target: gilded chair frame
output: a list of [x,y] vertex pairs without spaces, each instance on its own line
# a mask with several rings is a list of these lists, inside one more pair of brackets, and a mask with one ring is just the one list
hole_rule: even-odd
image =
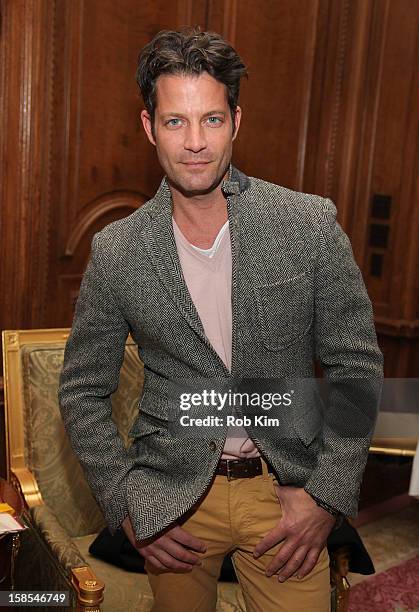
[[416,453],[417,442],[418,442],[417,438],[373,438],[369,451],[371,453],[390,455],[399,456],[414,457]]
[[66,328],[56,329],[25,330],[13,331],[3,331],[3,367],[4,377],[6,425],[5,429],[6,439],[6,464],[8,480],[17,479],[20,488],[29,507],[37,506],[44,504],[36,479],[26,465],[24,450],[24,394],[22,382],[22,368],[20,356],[20,352],[24,345],[43,344],[49,344],[67,341],[69,332]]
[[[3,363],[5,398],[5,424],[7,480],[13,484],[21,493],[28,508],[45,505],[35,477],[26,464],[24,448],[24,402],[23,377],[21,359],[21,349],[27,345],[50,345],[66,342],[70,332],[69,328],[57,328],[55,329],[10,330],[2,331],[3,349]],[[88,612],[92,612],[99,609],[100,604],[103,600],[104,583],[98,579],[88,564],[72,568],[68,586],[74,590],[74,597],[77,601],[77,609]],[[30,523],[28,515],[25,520]]]

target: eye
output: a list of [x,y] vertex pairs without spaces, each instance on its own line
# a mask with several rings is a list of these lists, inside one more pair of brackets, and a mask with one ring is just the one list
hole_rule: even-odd
[[179,125],[181,120],[178,118],[174,118],[167,121],[166,124],[167,125],[171,126],[176,127]]
[[218,117],[212,116],[208,118],[208,122],[212,125],[216,125],[223,122],[222,121],[219,117]]

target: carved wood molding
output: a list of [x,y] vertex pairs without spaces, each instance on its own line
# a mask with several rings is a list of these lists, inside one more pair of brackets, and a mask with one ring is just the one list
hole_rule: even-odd
[[[380,83],[382,78],[384,51],[386,43],[386,23],[388,19],[389,7],[388,0],[384,0],[380,14],[381,19],[378,28],[380,29],[379,44],[376,49],[377,58],[371,59],[371,41],[373,34],[373,29],[377,27],[372,13],[369,17],[368,41],[370,46],[365,49],[364,61],[366,68],[364,83],[359,83],[358,88],[363,85],[363,93],[364,107],[361,118],[362,132],[359,136],[357,143],[356,160],[356,188],[349,204],[352,205],[352,224],[358,228],[354,233],[353,248],[357,255],[362,270],[367,273],[367,249],[366,238],[368,231],[373,158],[374,158],[374,145],[376,137],[379,104],[381,95]],[[368,113],[368,99],[373,99],[372,114]]]
[[403,179],[400,183],[399,192],[400,211],[397,215],[392,225],[392,230],[395,237],[393,249],[395,254],[400,254],[403,265],[400,272],[400,257],[393,257],[393,266],[389,274],[395,278],[392,284],[392,296],[402,296],[399,314],[403,317],[410,319],[419,316],[419,243],[418,239],[419,227],[419,141],[418,137],[419,131],[419,76],[418,72],[419,52],[418,18],[419,10],[416,9],[415,47],[412,56],[410,71],[407,123],[407,127],[402,156]]
[[89,207],[88,213],[84,215],[72,229],[66,243],[65,252],[65,256],[73,256],[81,240],[96,224],[99,219],[111,211],[115,211],[119,209],[130,209],[135,210],[150,198],[146,195],[135,192],[116,192],[104,195],[94,201]]
[[2,42],[1,69],[3,94],[0,100],[1,129],[3,137],[0,155],[4,176],[1,195],[2,201],[2,211],[6,220],[0,231],[1,283],[8,286],[7,301],[3,304],[2,313],[5,325],[14,327],[14,322],[27,326],[36,325],[42,319],[42,302],[46,280],[45,274],[48,246],[47,236],[48,214],[48,182],[50,123],[51,81],[52,59],[51,46],[55,1],[41,2],[34,0],[17,0],[2,3]]
[[[330,197],[337,203],[339,220],[345,230],[351,234],[357,179],[357,172],[360,146],[363,134],[362,123],[364,109],[372,9],[372,3],[355,0],[344,0],[338,3],[329,2],[327,25],[329,32],[325,55],[326,65],[323,81],[324,95],[321,104],[331,109],[322,112],[323,133],[316,173],[316,191]],[[364,229],[357,227],[357,235],[363,236],[367,222],[364,214]],[[354,249],[359,259],[360,245],[356,245]]]
[[62,60],[64,67],[63,87],[64,91],[64,115],[63,132],[61,136],[61,152],[62,158],[60,168],[60,200],[59,204],[60,212],[59,218],[61,239],[66,236],[68,227],[72,225],[71,215],[75,207],[76,187],[79,179],[78,172],[79,166],[80,144],[78,120],[81,102],[80,93],[82,70],[82,56],[83,6],[80,0],[74,0],[70,2],[66,2],[64,6],[65,10],[64,17],[65,26],[64,31],[64,55]]
[[319,0],[313,0],[310,4],[306,18],[308,26],[307,29],[307,39],[305,45],[305,56],[302,70],[304,75],[302,80],[305,84],[305,90],[302,99],[299,130],[298,137],[298,150],[297,169],[295,187],[298,191],[304,191],[304,178],[306,170],[306,156],[308,136],[310,108],[313,91],[313,81],[315,65],[315,54],[317,39],[317,25],[319,18],[320,8],[320,4]]
[[410,320],[402,319],[395,319],[379,316],[375,318],[375,322],[377,333],[382,335],[410,339],[414,339],[419,338],[419,319]]
[[[333,134],[334,153],[335,159],[339,154],[339,160],[334,159],[333,164],[338,161],[339,169],[336,187],[336,198],[340,208],[340,218],[342,225],[350,231],[354,215],[355,187],[357,183],[357,166],[359,158],[360,141],[362,137],[362,121],[364,105],[367,72],[366,68],[369,49],[370,34],[372,15],[372,3],[362,1],[355,4],[355,12],[352,16],[351,38],[349,41],[349,7],[350,3],[345,5],[344,20],[346,66],[340,66],[340,79],[345,79],[346,85],[344,92],[342,80],[339,85],[340,92],[341,122],[339,145],[339,153],[336,152],[337,132]],[[362,230],[357,224],[357,235],[365,235],[367,219],[364,213]],[[332,182],[332,175],[327,178]],[[336,124],[335,130],[339,129]]]
[[328,152],[326,176],[326,194],[332,194],[335,181],[336,153],[336,146],[339,127],[341,120],[342,95],[345,61],[348,49],[348,34],[350,7],[350,0],[344,0],[341,4],[341,16],[339,26],[338,47],[337,45],[335,64],[336,79],[334,87],[334,95],[330,126],[330,134],[328,148]]
[[[310,124],[305,164],[306,168],[304,190],[328,196],[336,202],[338,209],[338,218],[344,229],[351,235],[351,227],[356,189],[360,146],[363,135],[362,123],[364,110],[370,35],[373,3],[360,0],[343,0],[339,2],[332,0],[322,0],[319,4],[316,46],[316,58],[313,73],[312,100],[308,112]],[[357,224],[357,234],[365,235]],[[360,249],[354,247],[357,257]]]

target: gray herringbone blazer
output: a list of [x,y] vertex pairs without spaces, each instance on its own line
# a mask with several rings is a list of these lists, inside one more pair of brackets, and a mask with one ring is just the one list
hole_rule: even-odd
[[[65,427],[93,492],[111,529],[116,529],[129,512],[138,539],[153,536],[189,510],[209,486],[222,450],[227,428],[223,428],[216,439],[177,438],[169,428],[176,404],[170,382],[176,380],[209,379],[223,381],[227,387],[242,379],[297,379],[314,377],[313,359],[318,358],[329,381],[348,379],[368,381],[355,401],[336,389],[325,406],[315,393],[283,411],[284,427],[266,436],[248,426],[249,434],[276,471],[281,483],[300,486],[350,517],[356,515],[360,484],[367,456],[371,430],[363,426],[374,422],[382,372],[382,355],[377,345],[371,305],[348,239],[336,221],[336,208],[329,199],[295,192],[247,175],[230,166],[229,175],[222,188],[227,200],[232,252],[232,372],[228,370],[209,342],[183,279],[172,228],[171,194],[165,178],[154,197],[133,214],[106,227],[93,238],[91,258],[82,283],[60,383],[59,400]],[[135,443],[126,451],[111,418],[110,396],[117,387],[127,333],[135,338],[145,370],[145,381],[139,415],[131,430]],[[331,420],[320,425],[315,413],[320,405]],[[336,418],[342,424],[349,429],[336,432]]]

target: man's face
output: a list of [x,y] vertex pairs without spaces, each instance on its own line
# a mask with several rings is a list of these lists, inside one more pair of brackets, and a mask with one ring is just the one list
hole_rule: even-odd
[[217,187],[225,175],[232,156],[232,143],[236,136],[240,124],[241,108],[237,107],[234,136],[230,109],[227,99],[226,86],[205,72],[198,76],[190,75],[163,75],[158,78],[156,86],[157,100],[153,130],[149,114],[144,110],[141,115],[144,128],[151,143],[155,145],[160,163],[174,188],[178,190],[186,196],[194,196],[211,192]]

